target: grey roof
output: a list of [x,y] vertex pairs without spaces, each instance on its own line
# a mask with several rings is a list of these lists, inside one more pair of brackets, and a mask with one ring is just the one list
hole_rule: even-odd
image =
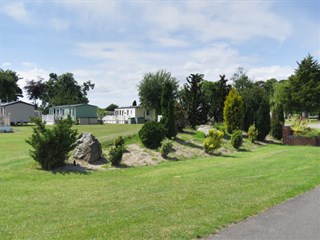
[[80,106],[89,106],[96,107],[98,106],[87,104],[69,104],[71,105],[67,105],[53,106],[49,108],[72,108]]
[[129,106],[125,107],[119,107],[114,109],[129,109],[132,108],[130,109],[135,108],[141,108],[141,106]]
[[29,103],[27,103],[23,101],[19,100],[20,101],[16,101],[7,103],[0,103],[0,106],[7,106],[16,104],[20,103],[32,106],[34,107],[35,106]]

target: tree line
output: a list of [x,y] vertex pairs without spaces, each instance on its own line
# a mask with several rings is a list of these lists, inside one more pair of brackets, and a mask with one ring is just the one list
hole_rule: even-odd
[[[238,68],[229,81],[225,75],[220,75],[217,81],[207,81],[202,73],[191,74],[186,77],[186,83],[180,87],[178,80],[165,70],[145,74],[137,87],[141,105],[147,108],[154,108],[157,115],[169,116],[174,112],[177,129],[181,129],[188,123],[193,129],[196,125],[205,123],[212,119],[217,122],[224,122],[223,110],[225,102],[229,93],[233,87],[242,97],[244,102],[244,119],[241,128],[247,131],[252,123],[264,125],[262,121],[270,110],[279,109],[287,113],[299,113],[320,115],[320,65],[309,53],[304,59],[297,63],[298,66],[290,77],[285,80],[270,79],[265,81],[254,81],[248,77],[243,68]],[[46,81],[41,76],[36,80],[27,81],[25,88],[28,97],[37,106],[40,99],[39,108],[46,114],[50,106],[84,103],[88,103],[87,92],[95,86],[88,80],[81,85],[75,80],[72,72],[59,75],[51,73]],[[7,102],[14,101],[23,96],[18,84],[20,78],[17,73],[11,70],[0,69],[0,102]],[[117,105],[111,104],[106,108],[111,112]]]
[[[241,98],[239,107],[243,113],[238,120],[239,124],[238,128],[247,131],[251,125],[255,124],[258,130],[258,139],[262,141],[270,131],[275,136],[279,139],[280,130],[284,121],[284,113],[303,113],[305,117],[309,114],[320,115],[320,65],[309,53],[301,62],[297,62],[298,66],[293,73],[288,79],[279,81],[273,78],[265,81],[254,81],[248,77],[243,68],[238,68],[229,81],[224,75],[219,75],[220,79],[214,82],[206,80],[204,75],[199,73],[189,75],[186,79],[186,83],[180,88],[176,78],[172,76],[170,72],[163,70],[153,73],[146,73],[138,86],[139,98],[142,106],[155,109],[158,115],[167,114],[168,110],[168,105],[161,104],[163,101],[163,92],[170,90],[170,95],[174,103],[170,105],[170,109],[175,113],[175,120],[178,129],[183,129],[188,123],[193,129],[197,125],[206,123],[210,120],[217,122],[225,122],[224,107],[232,102],[225,101],[230,93],[232,98]],[[270,120],[270,112],[272,112],[272,117]],[[229,114],[234,115],[234,111]],[[170,89],[167,85],[171,85]]]

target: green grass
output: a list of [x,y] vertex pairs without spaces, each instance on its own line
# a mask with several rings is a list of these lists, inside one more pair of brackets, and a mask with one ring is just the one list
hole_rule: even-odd
[[[0,239],[173,239],[192,239],[205,236],[231,223],[238,221],[315,187],[320,183],[320,148],[273,145],[268,145],[254,149],[249,152],[239,152],[226,155],[179,161],[168,161],[155,166],[108,170],[96,172],[47,172],[38,169],[37,165],[28,155],[28,147],[23,139],[32,133],[29,127],[16,128],[16,134],[0,134]],[[91,131],[100,139],[110,141],[116,136],[134,135],[139,129],[124,129],[127,125],[121,125],[116,132],[113,128],[107,129],[108,125],[102,126],[78,126],[83,131]]]

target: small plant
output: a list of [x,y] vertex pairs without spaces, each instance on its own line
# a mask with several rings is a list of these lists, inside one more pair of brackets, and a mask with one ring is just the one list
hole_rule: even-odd
[[231,138],[231,144],[234,148],[238,150],[242,145],[243,144],[242,131],[240,130],[236,130],[232,133]]
[[118,166],[120,163],[121,162],[124,150],[125,149],[121,146],[115,147],[117,146],[112,146],[112,148],[110,150],[109,155],[109,159],[112,165],[114,166]]
[[144,146],[151,149],[156,149],[160,147],[161,143],[161,141],[165,138],[166,132],[166,131],[164,127],[161,123],[157,123],[157,122],[152,121],[150,122],[145,123],[139,132],[139,136]]
[[161,143],[161,147],[159,148],[159,152],[160,152],[162,157],[165,158],[167,157],[170,152],[171,152],[173,148],[173,144],[172,140],[165,138],[167,139],[164,139]]
[[213,154],[215,150],[221,147],[221,139],[223,138],[224,134],[223,132],[218,130],[212,129],[210,131],[209,129],[208,137],[205,139],[204,144],[205,151],[206,153]]
[[248,130],[248,137],[249,139],[253,144],[256,140],[258,135],[258,131],[256,127],[255,128],[255,124],[254,124],[250,125],[250,126]]
[[311,122],[307,119],[303,119],[301,116],[297,116],[294,120],[293,125],[292,124],[291,128],[295,135],[303,135],[307,133],[311,129],[308,126],[308,124]]
[[124,147],[124,142],[125,144],[123,137],[121,136],[118,137],[113,140],[113,143],[116,148],[117,147]]

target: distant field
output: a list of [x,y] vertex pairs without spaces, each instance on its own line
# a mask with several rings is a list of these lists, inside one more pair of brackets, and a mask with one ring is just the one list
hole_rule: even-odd
[[[95,172],[48,172],[40,170],[37,165],[28,155],[28,146],[23,139],[31,134],[31,127],[18,127],[14,134],[0,134],[0,239],[192,239],[205,236],[231,223],[236,222],[303,192],[313,188],[320,183],[320,148],[291,146],[271,145],[262,146],[251,150],[217,156],[177,161],[168,161],[155,166],[107,170]],[[115,136],[136,134],[141,126],[133,125],[105,125],[101,126],[77,126],[79,132],[90,131],[102,141],[111,141]]]

